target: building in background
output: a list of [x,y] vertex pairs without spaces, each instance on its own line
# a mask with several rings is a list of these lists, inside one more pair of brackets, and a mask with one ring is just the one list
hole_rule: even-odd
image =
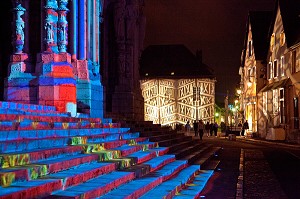
[[257,132],[257,125],[258,117],[257,112],[259,103],[258,100],[258,95],[259,91],[263,88],[266,82],[266,78],[265,73],[267,64],[266,63],[268,48],[268,34],[271,21],[272,13],[271,11],[259,11],[255,12],[249,12],[248,17],[244,45],[244,49],[242,55],[242,60],[241,67],[239,73],[241,76],[240,88],[242,92],[237,93],[239,97],[240,103],[240,113],[243,113],[241,118],[242,122],[248,121],[249,127],[249,133]]
[[[262,19],[258,20],[260,25],[255,28],[250,12],[248,23],[247,42],[245,42],[245,47],[243,59],[243,67],[240,71],[242,76],[241,83],[242,90],[240,99],[242,100],[245,115],[245,119],[251,120],[255,114],[257,118],[253,121],[257,121],[257,132],[259,137],[274,140],[285,140],[292,142],[300,143],[299,119],[300,71],[300,20],[299,16],[300,10],[300,2],[297,0],[284,1],[286,0],[277,0],[275,8],[273,12],[270,25],[266,22],[265,26],[261,26]],[[264,35],[263,39],[268,41],[266,58],[263,52],[261,59],[257,56],[259,51],[264,52],[266,47],[260,46],[256,46],[256,35],[263,36],[267,30],[269,30],[267,39]],[[251,97],[255,97],[257,95],[256,101],[251,102]],[[248,86],[247,82],[252,83],[252,87]],[[252,132],[255,130],[252,122]],[[253,90],[253,82],[256,88]],[[257,105],[250,105],[255,103]]]
[[299,94],[300,89],[298,83],[300,80],[300,65],[299,58],[300,54],[299,50],[300,34],[300,21],[299,17],[300,7],[300,2],[296,0],[285,1],[283,0],[277,0],[273,18],[270,30],[270,35],[269,50],[267,60],[267,85],[261,90],[262,100],[261,99],[262,107],[260,113],[262,120],[260,123],[263,127],[261,133],[264,136],[268,139],[278,139],[296,142],[300,142],[299,125]]
[[196,52],[196,56],[192,53],[183,45],[150,45],[143,51],[140,63],[141,69],[141,85],[142,93],[144,98],[145,120],[164,125],[174,126],[177,124],[184,124],[188,121],[201,120],[212,122],[214,121],[215,93],[215,78],[208,66],[202,63],[202,55],[200,51]]

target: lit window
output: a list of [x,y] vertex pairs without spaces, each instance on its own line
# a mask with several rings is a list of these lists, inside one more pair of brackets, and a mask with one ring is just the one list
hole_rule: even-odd
[[281,60],[280,69],[281,76],[285,76],[285,72],[284,69],[285,65],[285,61],[284,56],[281,56]]
[[270,44],[270,51],[273,52],[274,51],[275,43],[275,33],[273,33],[271,37]]
[[279,103],[280,119],[280,123],[285,123],[285,113],[284,98],[284,90],[285,89],[281,88],[279,90]]
[[296,60],[297,62],[296,57],[296,51],[294,51],[296,50],[292,51],[292,73],[298,72],[296,70]]
[[279,109],[278,111],[279,107],[278,102],[279,101],[278,98],[279,98],[278,95],[278,89],[274,89],[273,92],[273,112],[274,114],[278,113]]
[[280,34],[280,46],[283,46],[285,43],[285,33],[282,31]]
[[267,70],[267,75],[268,79],[270,79],[274,76],[272,76],[273,71],[272,62],[269,62]]
[[248,57],[251,57],[253,53],[253,48],[252,41],[249,41],[248,44]]

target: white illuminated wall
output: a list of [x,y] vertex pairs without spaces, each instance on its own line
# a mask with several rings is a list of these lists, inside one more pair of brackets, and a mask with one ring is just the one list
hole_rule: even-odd
[[[192,122],[197,119],[211,122],[214,121],[215,88],[215,80],[209,79],[149,79],[147,80],[141,80],[141,87],[144,100],[145,114],[144,119],[147,121],[153,121],[153,123],[165,125],[175,126],[176,123],[180,124],[184,124],[188,121]],[[195,94],[194,89],[197,88],[199,92]]]

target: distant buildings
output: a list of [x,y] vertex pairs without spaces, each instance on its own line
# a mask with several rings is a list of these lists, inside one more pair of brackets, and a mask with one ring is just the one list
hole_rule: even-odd
[[250,12],[248,16],[246,38],[244,48],[242,55],[242,66],[240,70],[242,92],[240,96],[241,108],[244,114],[244,119],[249,121],[250,132],[254,132],[260,137],[270,139],[286,140],[292,142],[296,142],[300,143],[299,118],[299,99],[300,89],[299,85],[300,79],[300,54],[299,50],[300,34],[300,2],[296,0],[284,1],[286,0],[277,0],[274,12],[270,16],[270,12]]
[[151,45],[143,51],[140,63],[141,84],[142,92],[144,98],[145,120],[149,120],[164,125],[174,126],[177,124],[184,124],[188,121],[193,122],[191,121],[203,119],[205,121],[214,122],[215,90],[215,77],[207,65],[203,64],[200,51],[196,52],[196,56],[192,53],[183,45]]
[[267,39],[268,37],[269,25],[271,21],[272,12],[250,12],[248,16],[247,27],[244,44],[245,44],[245,48],[242,54],[242,69],[240,70],[241,80],[240,86],[243,91],[240,96],[242,101],[240,108],[244,111],[244,119],[248,120],[250,131],[257,132],[257,121],[258,117],[257,112],[258,102],[258,93],[263,87],[265,83],[266,58],[268,50],[268,43]]

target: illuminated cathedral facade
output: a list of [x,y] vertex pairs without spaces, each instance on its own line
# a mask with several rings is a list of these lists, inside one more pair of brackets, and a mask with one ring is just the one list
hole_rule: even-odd
[[[8,74],[4,79],[5,84],[3,89],[5,101],[53,106],[60,112],[70,112],[73,116],[80,112],[89,114],[92,117],[103,117],[103,87],[100,81],[100,75],[99,71],[100,65],[100,30],[101,14],[103,3],[100,1],[90,1],[78,0],[74,1],[62,0],[30,1],[22,0],[24,1],[11,1],[11,4],[1,2],[1,7],[5,7],[6,13],[1,13],[7,17],[2,17],[1,27],[6,26],[8,30],[6,40],[2,43],[1,50],[1,55],[2,74]],[[2,68],[8,67],[7,72]]]
[[74,116],[78,113],[85,113],[92,117],[105,117],[105,112],[118,114],[127,118],[138,119],[143,119],[143,100],[139,84],[138,61],[142,47],[145,21],[142,8],[144,4],[142,0],[124,0],[120,1],[110,0],[42,0],[14,0],[12,1],[1,1],[0,5],[2,9],[0,27],[4,31],[0,44],[0,82],[1,100],[12,102],[53,106],[60,112],[69,112]]

